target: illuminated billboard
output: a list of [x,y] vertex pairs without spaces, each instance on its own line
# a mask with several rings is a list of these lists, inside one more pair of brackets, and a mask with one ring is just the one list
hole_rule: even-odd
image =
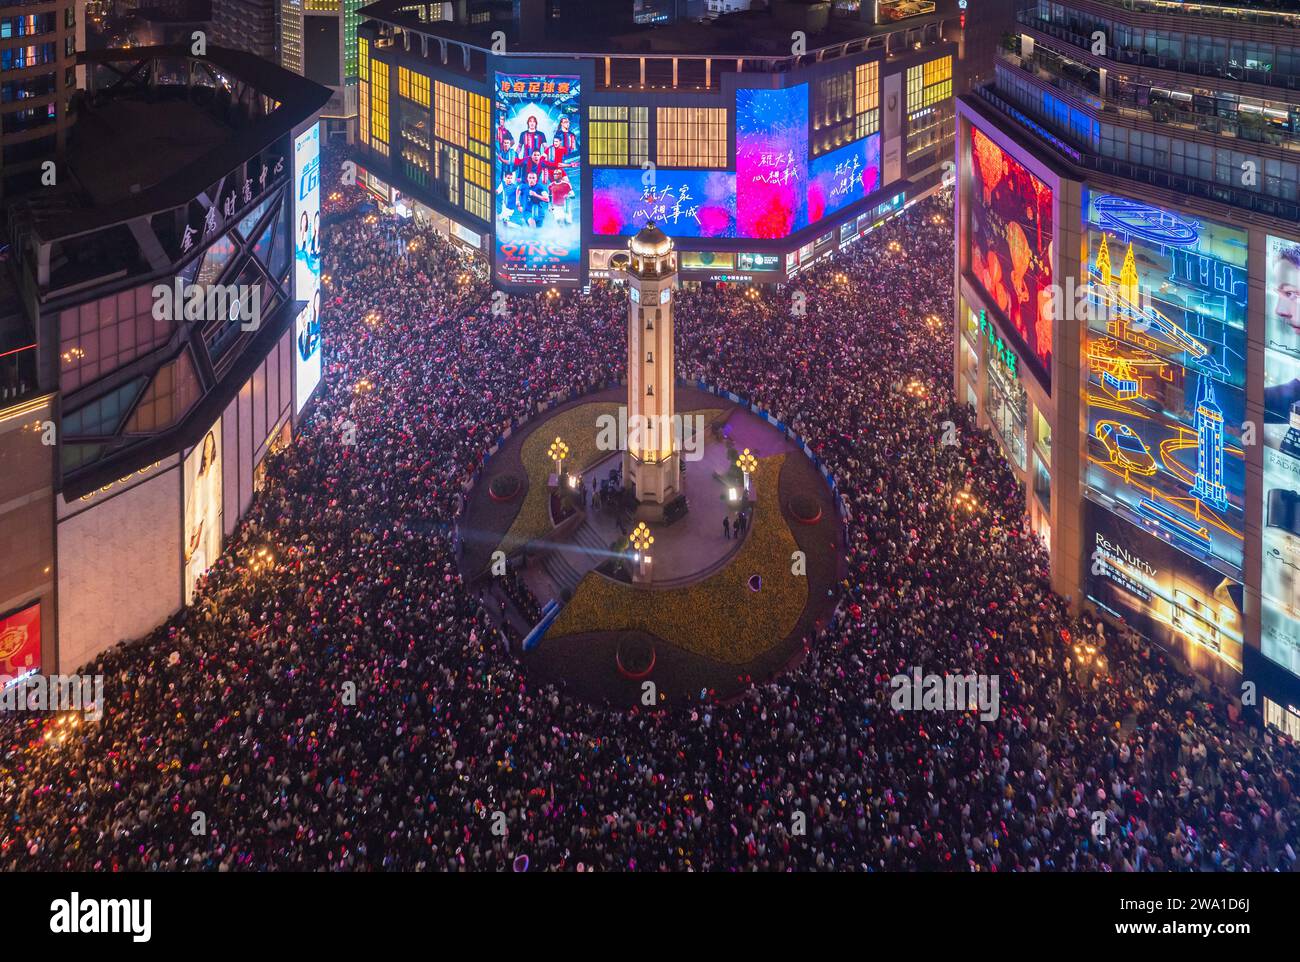
[[1263,465],[1261,589],[1262,603],[1261,651],[1266,657],[1300,676],[1300,242],[1271,236],[1266,241],[1264,388],[1265,414]]
[[294,148],[295,298],[308,303],[295,320],[295,413],[301,411],[320,381],[322,371],[321,314],[320,160],[319,123],[296,137]]
[[221,422],[219,418],[197,446],[190,451],[184,461],[184,584],[186,605],[193,601],[195,583],[219,557],[222,544],[223,488],[221,454]]
[[40,604],[38,602],[10,614],[0,620],[0,674],[10,682],[31,674],[39,673],[41,669],[41,635]]
[[874,134],[811,160],[807,200],[808,223],[815,223],[849,205],[870,195],[880,187],[881,164],[880,135]]
[[497,73],[495,82],[496,140],[494,269],[497,280],[504,285],[575,286],[581,282],[582,180],[581,90],[579,77]]
[[617,168],[598,168],[593,170],[593,233],[600,235],[634,235],[651,219],[672,237],[736,237],[735,197],[735,175],[727,171],[664,169],[648,170]]
[[806,83],[784,89],[737,89],[736,94],[735,128],[737,203],[739,237],[759,239],[783,238],[807,225],[808,158],[808,92]]
[[969,271],[988,299],[1010,324],[1003,329],[1019,341],[1020,352],[1044,385],[1050,387],[1053,338],[1051,291],[1053,280],[1053,190],[979,130],[972,126],[968,233]]
[[1240,429],[1245,415],[1245,326],[1247,302],[1246,232],[1203,219],[1193,219],[1129,198],[1089,191],[1084,196],[1085,270],[1080,290],[1087,317],[1088,487],[1112,499],[1118,512],[1224,573],[1240,578],[1243,555],[1245,468]]
[[1142,530],[1097,505],[1087,501],[1085,526],[1087,559],[1085,590],[1089,599],[1157,644],[1182,652],[1196,667],[1198,660],[1214,669],[1242,670],[1243,623],[1241,583],[1199,563],[1175,548],[1170,538]]

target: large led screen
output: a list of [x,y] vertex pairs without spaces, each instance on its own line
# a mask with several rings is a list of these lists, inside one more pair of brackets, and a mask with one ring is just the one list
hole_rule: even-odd
[[195,583],[216,561],[221,552],[223,524],[222,436],[219,418],[196,447],[187,455],[184,464],[184,499],[185,505],[184,550],[183,554],[184,570],[185,604],[193,602]]
[[1146,532],[1091,502],[1086,503],[1086,597],[1159,645],[1183,652],[1195,666],[1198,656],[1208,656],[1207,664],[1239,672],[1242,668],[1243,621],[1241,584],[1175,550],[1172,539],[1160,531]]
[[1053,277],[1053,190],[979,130],[971,126],[971,168],[969,202],[969,271],[990,301],[1010,323],[1001,326],[1017,338],[1023,356],[1045,386],[1050,386],[1053,339],[1052,291]]
[[1300,674],[1300,242],[1269,236],[1266,241],[1264,389],[1265,409],[1263,464],[1261,595],[1262,599],[1261,653],[1296,674]]
[[784,89],[737,89],[736,94],[735,132],[736,144],[737,219],[740,237],[759,239],[782,238],[808,225],[808,100],[807,83]]
[[815,223],[849,205],[870,195],[880,187],[881,164],[880,135],[874,134],[811,160],[807,204],[809,223]]
[[496,73],[497,149],[495,219],[495,271],[498,282],[507,285],[541,285],[576,286],[581,281],[582,181],[582,146],[580,77]]
[[321,315],[320,158],[319,123],[297,136],[294,145],[295,291],[295,298],[308,303],[295,320],[295,412],[300,412],[320,381],[322,372]]
[[1240,577],[1243,555],[1245,466],[1241,445],[1245,373],[1244,350],[1247,301],[1246,232],[1224,225],[1188,217],[1127,198],[1085,191],[1085,276],[1081,293],[1072,306],[1087,315],[1088,486],[1112,499],[1125,516],[1228,575]]
[[727,171],[664,169],[643,172],[638,169],[598,168],[593,171],[593,233],[601,235],[633,235],[651,220],[672,237],[736,237],[735,197],[735,175]]

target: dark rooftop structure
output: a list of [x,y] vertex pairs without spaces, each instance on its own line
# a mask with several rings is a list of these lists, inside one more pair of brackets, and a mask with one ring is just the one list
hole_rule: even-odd
[[[492,50],[494,33],[504,33],[507,53],[547,55],[584,54],[739,57],[791,57],[793,32],[803,31],[808,52],[937,22],[958,15],[958,0],[937,0],[935,13],[877,24],[852,16],[836,15],[832,3],[797,0],[773,0],[770,7],[727,14],[712,20],[678,20],[664,24],[641,25],[616,20],[612,31],[610,19],[585,15],[586,7],[571,15],[530,17],[522,12],[526,0],[512,11],[473,23],[467,15],[442,20],[443,3],[402,0],[380,0],[360,9],[359,15],[403,30],[484,51]],[[452,10],[467,14],[466,0],[451,4]],[[496,14],[497,7],[483,4],[481,13]]]

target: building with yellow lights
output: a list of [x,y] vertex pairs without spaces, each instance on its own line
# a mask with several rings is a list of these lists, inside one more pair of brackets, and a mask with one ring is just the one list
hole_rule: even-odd
[[961,82],[962,28],[955,1],[935,14],[878,25],[870,22],[874,4],[828,11],[824,6],[779,4],[779,10],[730,13],[707,25],[655,15],[643,25],[588,15],[621,4],[585,5],[577,16],[562,3],[521,0],[507,17],[490,3],[412,4],[383,0],[363,8],[358,34],[359,126],[364,183],[384,202],[429,220],[454,241],[491,259],[500,288],[573,287],[611,276],[610,261],[649,219],[675,240],[682,282],[783,283],[939,186],[950,156],[954,83]]

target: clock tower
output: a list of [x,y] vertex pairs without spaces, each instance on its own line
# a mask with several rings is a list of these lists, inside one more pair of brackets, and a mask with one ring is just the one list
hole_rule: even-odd
[[675,437],[675,367],[673,301],[677,276],[677,259],[671,239],[650,220],[629,242],[626,276],[629,288],[627,395],[628,438],[623,460],[624,485],[633,492],[638,503],[638,516],[656,520],[662,517],[664,506],[679,495],[681,486],[680,454]]

